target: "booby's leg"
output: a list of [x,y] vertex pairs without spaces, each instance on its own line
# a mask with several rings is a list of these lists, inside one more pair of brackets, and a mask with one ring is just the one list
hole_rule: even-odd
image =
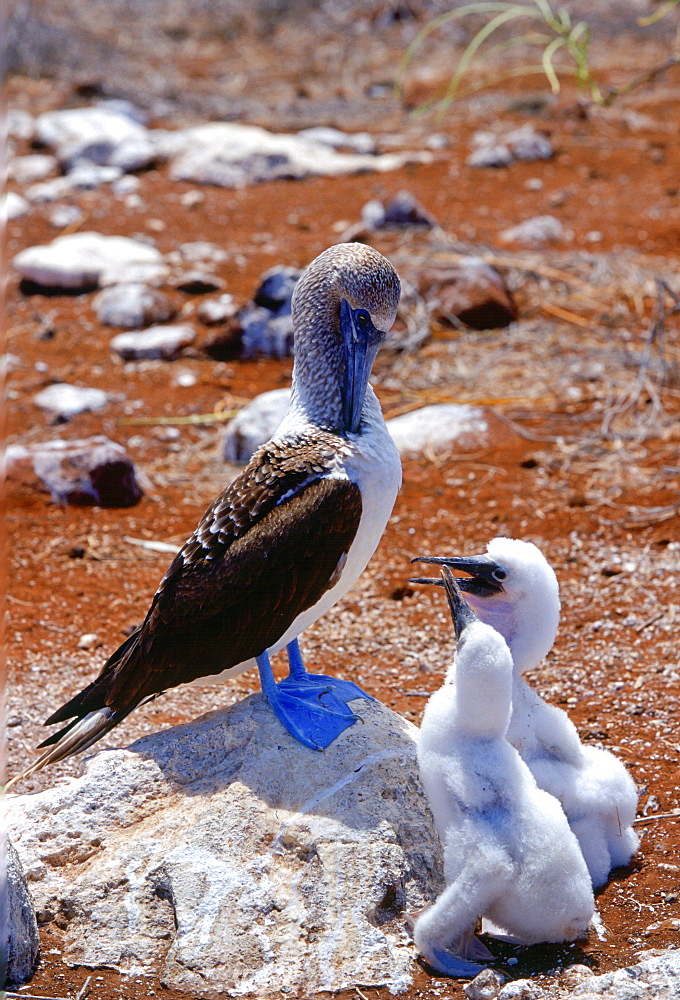
[[289,675],[283,684],[292,689],[293,685],[297,684],[307,688],[322,688],[331,693],[344,703],[348,702],[356,698],[363,698],[367,700],[376,700],[363,691],[359,686],[352,682],[322,674],[315,674],[307,672],[303,662],[298,640],[296,637],[286,647],[289,664]]
[[305,683],[303,679],[287,678],[278,684],[274,680],[268,655],[265,651],[256,658],[259,671],[262,690],[275,715],[287,730],[297,741],[314,750],[323,750],[359,718],[326,686]]

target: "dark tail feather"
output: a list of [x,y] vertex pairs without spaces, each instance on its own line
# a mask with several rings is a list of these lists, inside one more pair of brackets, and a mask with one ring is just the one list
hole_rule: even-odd
[[62,760],[88,748],[122,720],[127,713],[116,712],[106,706],[91,712],[81,719],[76,719],[63,729],[50,737],[39,746],[47,748],[28,768],[10,780],[6,786],[7,791],[20,780],[27,777],[48,765]]

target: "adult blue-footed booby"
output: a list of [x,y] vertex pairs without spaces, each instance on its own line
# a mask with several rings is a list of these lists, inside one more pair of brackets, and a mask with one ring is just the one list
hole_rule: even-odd
[[[97,678],[49,718],[44,724],[69,723],[40,746],[48,748],[19,778],[89,747],[143,702],[169,688],[210,675],[240,673],[255,656],[264,695],[282,724],[298,741],[313,749],[323,749],[358,718],[346,703],[365,694],[351,682],[305,673],[296,637],[341,598],[355,582],[376,549],[394,505],[401,481],[400,461],[368,378],[378,349],[396,316],[401,287],[395,270],[383,256],[368,246],[350,243],[330,247],[305,268],[291,301],[296,343],[290,409],[274,436],[257,450],[240,475],[215,499],[164,575],[143,624],[108,659]],[[275,684],[268,655],[288,646],[290,674],[282,683]]]

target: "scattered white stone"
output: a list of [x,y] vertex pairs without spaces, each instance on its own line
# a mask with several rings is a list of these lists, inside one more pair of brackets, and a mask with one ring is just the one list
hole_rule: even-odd
[[39,956],[40,945],[36,918],[31,897],[18,855],[12,843],[7,838],[3,845],[5,849],[3,897],[3,907],[6,924],[3,920],[4,951],[3,956],[3,972],[6,980],[2,985],[18,985],[30,979]]
[[232,295],[228,293],[224,293],[216,299],[203,300],[198,307],[197,315],[200,321],[207,325],[215,325],[226,321],[234,316],[239,309]]
[[302,130],[297,133],[298,137],[336,149],[351,149],[358,153],[373,154],[377,151],[374,137],[367,132],[355,133],[346,133],[336,128],[324,126],[314,126]]
[[226,426],[223,452],[225,460],[231,462],[247,462],[258,447],[270,438],[280,424],[288,409],[291,393],[289,388],[283,388],[262,393],[241,409],[238,413]]
[[425,407],[399,416],[387,421],[387,428],[401,454],[419,454],[436,451],[452,447],[466,448],[483,445],[487,442],[488,424],[483,409],[467,405],[453,404],[440,404]]
[[87,160],[100,165],[111,164],[117,151],[126,144],[136,142],[141,143],[147,136],[146,130],[129,110],[114,106],[93,106],[87,107],[46,112],[38,116],[35,123],[36,135],[40,142],[53,149],[61,162],[68,167],[78,160]]
[[591,976],[576,986],[568,998],[576,1000],[589,1000],[594,997],[598,1000],[676,1000],[680,994],[680,949],[671,949],[661,954],[644,955],[638,964],[599,976]]
[[198,379],[195,373],[187,370],[178,372],[174,380],[174,384],[182,388],[188,388],[192,387],[197,383]]
[[108,399],[107,393],[100,389],[76,386],[66,383],[55,383],[42,390],[33,397],[33,402],[40,408],[48,411],[56,418],[63,421],[68,421],[80,413],[98,410],[106,406]]
[[125,196],[137,191],[142,184],[138,177],[129,174],[125,174],[112,182],[111,188],[117,195]]
[[10,137],[26,140],[32,140],[35,130],[35,125],[33,117],[28,113],[22,110],[14,108],[8,108],[5,112],[5,122],[6,134]]
[[87,161],[79,161],[63,179],[68,182],[73,190],[92,190],[106,183],[114,183],[122,178],[122,170],[116,166],[95,164]]
[[8,170],[8,177],[20,184],[31,184],[43,180],[58,169],[58,164],[56,158],[50,155],[36,153],[13,158],[9,161]]
[[162,265],[162,257],[158,250],[142,242],[121,236],[106,236],[93,232],[79,232],[58,237],[49,244],[27,248],[14,257],[13,264],[21,277],[44,287],[76,289],[86,289],[99,285],[101,273],[108,269],[143,264]]
[[500,990],[505,980],[504,976],[494,970],[489,968],[482,971],[469,983],[463,986],[463,992],[467,1000],[496,1000]]
[[506,230],[501,233],[501,240],[505,242],[513,242],[532,247],[539,247],[547,243],[560,241],[564,236],[564,229],[559,219],[550,215],[543,215],[528,219],[517,225]]
[[78,205],[65,204],[61,204],[54,207],[49,216],[49,221],[51,225],[58,229],[64,229],[79,224],[85,215]]
[[24,217],[30,210],[30,204],[26,199],[16,192],[5,192],[2,196],[0,214],[0,220],[4,223]]
[[101,641],[99,637],[96,633],[85,633],[78,639],[77,648],[85,650],[95,648],[101,644]]
[[416,909],[441,890],[440,848],[417,773],[416,728],[377,702],[354,701],[351,706],[363,720],[342,734],[324,754],[315,753],[292,740],[259,694],[226,709],[138,741],[130,749],[101,751],[85,761],[85,775],[45,791],[11,798],[8,823],[38,906],[47,919],[59,913],[65,963],[109,967],[136,974],[157,965],[165,986],[193,995],[267,995],[280,992],[306,996],[363,986],[385,986],[397,994],[412,984],[415,951],[403,928],[403,913]]
[[94,297],[93,304],[99,322],[107,325],[131,328],[138,328],[154,323],[165,323],[176,315],[177,309],[166,295],[141,283],[120,283],[105,288]]
[[520,979],[504,984],[497,995],[498,1000],[542,1000],[546,995],[544,990],[539,984],[527,979]]
[[550,140],[531,125],[527,125],[500,135],[490,131],[477,131],[471,139],[473,150],[466,160],[467,165],[474,167],[497,167],[506,166],[515,160],[527,162],[550,159],[554,152]]
[[158,359],[169,360],[173,358],[184,348],[194,342],[196,334],[192,326],[188,324],[179,324],[175,325],[163,325],[151,327],[146,330],[139,330],[119,334],[111,340],[110,346],[119,356],[125,360]]
[[170,170],[172,179],[229,187],[239,187],[262,181],[279,178],[301,178],[312,175],[334,176],[365,171],[387,171],[402,166],[407,162],[431,162],[431,153],[393,153],[376,156],[357,153],[339,153],[327,145],[297,136],[272,133],[260,127],[230,123],[209,123],[175,133],[173,141],[175,148]]

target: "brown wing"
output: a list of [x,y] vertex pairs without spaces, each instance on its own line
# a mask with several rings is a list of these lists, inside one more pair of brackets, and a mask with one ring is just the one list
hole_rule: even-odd
[[[150,695],[193,679],[220,672],[264,651],[281,637],[299,613],[314,605],[334,582],[333,575],[351,545],[361,517],[360,489],[348,480],[323,477],[306,461],[269,475],[268,482],[254,482],[253,470],[249,468],[214,502],[165,575],[142,628],[119,648],[93,683],[49,719],[52,724],[106,705],[125,714]],[[248,492],[249,479],[254,488]]]

